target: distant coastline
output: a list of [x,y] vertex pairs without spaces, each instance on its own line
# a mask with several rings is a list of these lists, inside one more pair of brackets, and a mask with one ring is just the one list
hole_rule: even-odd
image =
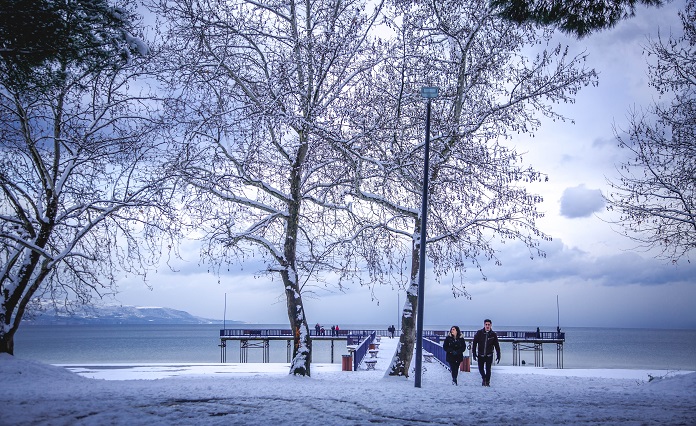
[[23,321],[23,325],[123,325],[156,324],[160,325],[169,324],[178,324],[182,325],[189,324],[243,324],[243,321],[227,320],[221,320],[199,317],[192,315],[188,312],[164,307],[140,307],[124,305],[103,305],[84,307],[73,312],[61,312],[51,308],[47,308],[28,317]]

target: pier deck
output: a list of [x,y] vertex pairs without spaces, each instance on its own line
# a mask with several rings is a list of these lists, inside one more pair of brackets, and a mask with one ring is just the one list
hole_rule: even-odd
[[[291,362],[292,348],[294,337],[290,329],[220,329],[221,363],[227,363],[227,357],[226,350],[228,341],[240,341],[240,363],[248,363],[248,349],[262,348],[264,364],[269,362],[269,341],[283,340],[287,342],[287,362]],[[563,345],[565,341],[565,332],[508,331],[496,331],[499,341],[512,343],[513,351],[513,365],[520,365],[522,351],[534,351],[535,359],[534,366],[543,367],[543,344],[555,344],[557,352],[556,363],[556,368],[563,368]],[[316,334],[315,330],[310,330],[310,335],[313,340],[325,340],[331,342],[331,363],[335,363],[335,341],[346,341],[346,345],[357,344],[363,338],[373,332],[382,337],[390,337],[389,330],[346,330],[342,329],[332,334],[330,330],[322,334]],[[423,330],[423,337],[438,343],[446,337],[448,331],[436,330]],[[469,352],[476,330],[462,331],[462,335],[466,342]],[[394,336],[398,338],[398,329]]]

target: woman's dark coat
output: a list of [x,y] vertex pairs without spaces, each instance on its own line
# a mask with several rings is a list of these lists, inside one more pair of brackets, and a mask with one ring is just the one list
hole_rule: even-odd
[[463,359],[463,354],[466,349],[466,343],[464,339],[460,337],[455,339],[452,335],[448,335],[445,340],[443,347],[446,353],[446,361],[451,364],[461,362]]

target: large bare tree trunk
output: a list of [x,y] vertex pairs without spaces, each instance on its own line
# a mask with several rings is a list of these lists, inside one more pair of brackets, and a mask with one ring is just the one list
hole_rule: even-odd
[[305,316],[303,304],[296,278],[292,279],[293,272],[282,272],[283,280],[285,285],[285,289],[288,313],[289,320],[294,338],[293,357],[290,368],[290,372],[295,375],[310,376],[311,348],[311,342],[308,324]]
[[288,203],[288,214],[284,247],[285,266],[281,273],[284,285],[289,319],[294,338],[293,360],[291,364],[290,373],[297,375],[310,376],[311,348],[311,343],[308,325],[304,310],[298,273],[296,267],[298,233],[299,229],[302,193],[302,167],[306,161],[308,150],[307,133],[303,131],[299,134],[301,143],[291,171],[290,182],[291,197]]
[[[403,376],[408,377],[414,349],[416,337],[416,321],[418,302],[419,247],[414,241],[412,255],[412,264],[410,280],[410,285],[407,291],[407,297],[402,311],[401,332],[399,343],[386,374],[390,376]],[[414,235],[419,235],[419,229],[417,229]]]

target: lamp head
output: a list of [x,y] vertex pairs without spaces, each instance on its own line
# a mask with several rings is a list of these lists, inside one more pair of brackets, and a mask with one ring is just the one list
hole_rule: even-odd
[[422,87],[420,93],[422,98],[429,99],[433,99],[438,97],[439,88],[437,87]]

